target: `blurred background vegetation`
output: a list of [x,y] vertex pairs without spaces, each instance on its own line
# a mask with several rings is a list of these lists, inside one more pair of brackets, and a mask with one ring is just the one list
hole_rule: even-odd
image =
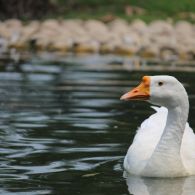
[[151,20],[172,18],[175,20],[184,19],[195,23],[195,0],[181,0],[177,1],[163,0],[102,0],[43,0],[39,1],[31,0],[0,0],[0,19],[2,20],[10,18],[18,18],[24,20],[40,19],[53,18],[77,18],[86,19],[90,18],[99,19],[106,22],[116,17],[120,17],[130,21],[136,18],[139,18],[149,23]]

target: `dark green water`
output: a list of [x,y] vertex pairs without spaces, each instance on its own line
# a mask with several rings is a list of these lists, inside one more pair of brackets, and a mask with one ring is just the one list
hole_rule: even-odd
[[103,60],[99,58],[86,58],[82,62],[74,56],[69,58],[57,59],[50,56],[42,58],[34,57],[27,62],[16,65],[9,62],[0,64],[0,100],[1,104],[0,115],[0,194],[35,195],[39,194],[96,195],[111,195],[115,194],[119,195],[134,194],[142,195],[149,194],[174,194],[181,195],[187,188],[187,194],[195,194],[195,180],[186,178],[167,180],[147,179],[131,177],[125,179],[123,175],[123,159],[135,133],[136,129],[142,121],[154,112],[146,102],[121,102],[119,99],[122,94],[137,84],[143,75],[167,74],[175,76],[184,83],[190,96],[190,116],[189,121],[193,129],[195,129],[195,123],[194,119],[195,111],[195,72],[148,72],[128,71],[123,68],[119,61],[110,64],[110,60]]

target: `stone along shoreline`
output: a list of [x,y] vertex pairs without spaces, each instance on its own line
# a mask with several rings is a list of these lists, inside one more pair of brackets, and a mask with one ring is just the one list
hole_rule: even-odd
[[195,60],[195,25],[192,24],[186,21],[179,21],[174,24],[168,21],[154,21],[149,24],[147,24],[140,20],[136,20],[130,23],[120,19],[116,19],[109,23],[104,23],[97,20],[85,20],[87,21],[73,19],[67,20],[60,20],[50,19],[43,21],[31,21],[25,24],[19,20],[13,19],[11,20],[7,20],[0,23],[0,53],[8,51],[12,48],[19,50],[29,50],[33,49],[37,51],[56,51],[66,53],[66,52],[83,53],[100,53],[104,54],[109,53],[125,55],[136,55],[147,58],[160,58],[166,60],[173,60],[177,59],[182,60]]

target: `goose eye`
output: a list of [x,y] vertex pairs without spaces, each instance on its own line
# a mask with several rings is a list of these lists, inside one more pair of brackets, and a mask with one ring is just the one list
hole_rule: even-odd
[[158,82],[158,85],[161,86],[163,85],[163,82]]

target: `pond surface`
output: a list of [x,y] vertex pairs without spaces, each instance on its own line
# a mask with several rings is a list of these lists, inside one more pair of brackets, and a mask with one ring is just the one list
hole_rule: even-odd
[[51,54],[44,57],[36,56],[24,63],[16,64],[5,62],[0,62],[0,100],[1,104],[0,117],[0,194],[11,195],[42,194],[93,195],[114,194],[121,195],[136,194],[140,195],[151,194],[178,194],[195,194],[195,178],[183,178],[166,180],[137,178],[128,176],[126,180],[123,171],[123,159],[129,146],[133,139],[136,129],[142,121],[154,112],[148,103],[140,102],[121,102],[119,99],[122,94],[137,84],[138,84],[142,75],[171,74],[183,82],[190,96],[190,116],[189,121],[193,129],[195,129],[195,122],[194,118],[195,112],[195,73],[191,72],[172,71],[171,73],[155,71],[146,72],[138,71],[128,71],[122,66],[121,59],[109,60],[113,57],[104,60],[100,57],[80,58],[73,56],[55,59]]

